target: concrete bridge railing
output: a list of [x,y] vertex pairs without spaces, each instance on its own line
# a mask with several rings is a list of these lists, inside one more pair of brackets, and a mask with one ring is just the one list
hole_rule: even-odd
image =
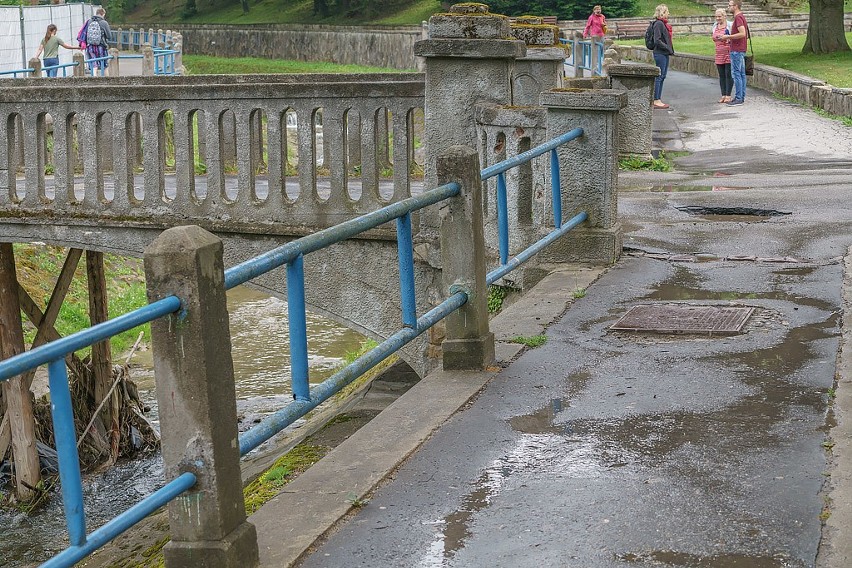
[[[0,94],[0,138],[6,151],[0,153],[0,210],[14,210],[17,215],[50,213],[58,218],[93,217],[174,224],[190,218],[224,221],[256,233],[271,224],[319,228],[408,196],[414,143],[414,113],[423,106],[423,76],[415,74],[384,75],[346,75],[138,78],[100,80],[12,81]],[[393,187],[391,195],[379,196],[381,169],[393,166]],[[328,184],[321,189],[317,182],[317,162],[327,168]],[[355,166],[360,172],[359,192],[350,191],[348,181]],[[174,184],[166,184],[167,169],[173,171]],[[318,142],[328,150],[324,160]],[[386,155],[392,143],[392,158]]]

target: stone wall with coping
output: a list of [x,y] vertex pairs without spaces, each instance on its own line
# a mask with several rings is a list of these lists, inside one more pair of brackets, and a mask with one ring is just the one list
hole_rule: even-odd
[[422,63],[413,54],[413,44],[426,36],[422,26],[407,26],[375,28],[317,25],[266,25],[238,26],[223,24],[180,24],[172,27],[181,34],[184,52],[193,55],[205,55],[221,57],[251,57],[305,61],[318,61],[342,64],[353,64],[403,70],[422,70]]
[[[786,18],[752,18],[749,22],[753,35],[759,36],[766,35],[799,35],[807,33],[809,18],[808,14],[796,14]],[[712,14],[714,10],[708,7],[708,16],[674,17],[669,19],[675,35],[694,35],[709,34],[715,21]],[[633,26],[649,22],[653,15],[649,13],[648,17],[640,18],[608,18],[608,24],[611,29],[610,36],[617,37],[619,23],[623,23]],[[583,31],[587,20],[565,20],[557,22],[560,28],[566,36],[575,31]],[[852,31],[852,13],[847,13],[844,18],[844,28],[848,31]]]
[[[748,86],[763,89],[784,97],[789,97],[803,104],[821,109],[833,115],[852,117],[852,89],[835,87],[816,79],[759,63],[757,58],[754,69],[754,75],[747,78]],[[688,54],[675,54],[670,59],[670,69],[712,77],[718,77],[714,57]],[[632,60],[653,64],[652,53],[643,47],[631,46],[617,46],[622,56]]]

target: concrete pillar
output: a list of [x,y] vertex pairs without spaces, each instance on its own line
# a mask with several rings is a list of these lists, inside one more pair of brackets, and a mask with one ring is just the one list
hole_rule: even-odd
[[120,71],[119,54],[119,50],[113,47],[108,49],[108,55],[113,58],[109,61],[109,65],[106,70],[106,75],[110,77],[120,77],[121,75]]
[[85,57],[83,51],[75,51],[72,55],[72,62],[76,64],[73,68],[72,76],[77,77],[85,77],[85,62],[84,64]]
[[28,63],[29,68],[32,68],[33,70],[30,75],[30,77],[42,77],[42,63],[40,59],[36,58],[31,58]]
[[574,77],[583,77],[584,73],[580,66],[583,61],[583,50],[580,42],[584,39],[581,31],[573,31],[573,45],[574,51],[572,59],[574,66]]
[[143,44],[142,51],[143,58],[142,63],[142,76],[154,76],[154,58],[153,49],[150,44]]
[[425,187],[437,186],[436,157],[445,149],[455,145],[478,147],[476,126],[473,109],[475,103],[511,104],[511,80],[515,59],[526,55],[526,48],[523,42],[510,38],[509,20],[504,16],[487,13],[487,6],[480,4],[459,4],[451,7],[449,13],[432,15],[428,25],[430,39],[415,43],[415,55],[425,58],[426,77],[425,96],[425,123],[424,144],[428,151],[425,168]]
[[599,51],[598,44],[602,42],[603,38],[600,36],[590,36],[591,44],[591,74],[594,75],[597,73],[598,66],[603,64],[601,54]]
[[596,264],[610,264],[620,256],[622,241],[621,228],[617,218],[618,130],[618,112],[627,105],[627,93],[608,89],[594,90],[551,91],[542,93],[540,101],[547,110],[547,138],[551,139],[577,127],[584,128],[583,137],[560,146],[558,150],[562,191],[563,220],[567,220],[583,210],[588,214],[588,220],[542,252],[543,261],[572,262],[584,262]]
[[480,166],[477,152],[470,147],[451,146],[436,157],[435,164],[438,185],[453,181],[460,184],[461,192],[440,209],[440,232],[443,286],[448,292],[465,291],[469,296],[466,304],[446,318],[446,338],[443,342],[443,366],[445,370],[482,369],[494,362],[494,336],[489,330],[486,275],[486,252],[484,240]]
[[182,45],[183,47],[182,35],[178,33],[174,37],[174,48],[176,52],[174,61],[175,71],[183,76],[185,73],[183,69],[182,56]]
[[655,65],[639,64],[631,65],[617,64],[608,66],[608,75],[610,79],[612,89],[627,92],[627,106],[618,115],[618,130],[620,134],[618,141],[618,150],[620,158],[635,155],[645,158],[651,158],[652,138],[652,103],[655,78],[659,75],[660,71]]
[[162,437],[162,452],[167,480],[192,471],[198,478],[195,486],[168,505],[171,540],[163,550],[168,568],[205,566],[211,568],[258,565],[256,528],[246,520],[241,478],[232,355],[224,284],[223,241],[197,226],[183,226],[166,230],[146,249],[144,261],[149,302],[173,295],[182,301],[181,311],[151,322],[152,338]]
[[522,22],[511,25],[511,36],[526,44],[526,55],[516,60],[512,78],[513,106],[537,106],[539,95],[543,91],[561,87],[565,51],[559,44],[559,30],[558,26],[544,25],[541,18],[527,17],[517,19]]

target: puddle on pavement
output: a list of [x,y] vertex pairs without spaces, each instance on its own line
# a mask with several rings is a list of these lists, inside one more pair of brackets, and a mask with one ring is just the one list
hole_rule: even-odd
[[744,190],[751,189],[751,187],[739,187],[715,185],[711,186],[703,185],[675,184],[662,184],[664,185],[641,186],[632,186],[620,187],[618,191],[625,192],[643,192],[666,193],[695,192],[708,192]]
[[629,563],[650,564],[667,567],[702,568],[786,568],[790,565],[786,556],[753,556],[737,554],[722,554],[705,556],[675,551],[654,551],[650,552],[632,553],[616,555],[617,560]]
[[[669,301],[686,300],[728,301],[767,300],[786,301],[797,305],[811,307],[830,312],[836,311],[837,307],[828,302],[813,298],[805,298],[777,290],[769,292],[743,292],[707,290],[700,287],[701,279],[693,272],[685,268],[677,267],[673,276],[657,286],[655,290],[641,299]],[[776,275],[783,276],[799,274],[805,276],[812,273],[817,267],[803,267],[794,269],[773,271]]]
[[562,399],[553,399],[549,405],[536,412],[531,414],[513,417],[509,421],[510,425],[515,431],[526,434],[571,434],[569,424],[553,424],[557,414],[563,410],[563,402]]

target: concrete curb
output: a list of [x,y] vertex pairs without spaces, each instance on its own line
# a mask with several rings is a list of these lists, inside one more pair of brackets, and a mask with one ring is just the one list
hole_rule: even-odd
[[852,539],[847,538],[849,528],[852,524],[852,415],[848,409],[852,409],[852,328],[849,324],[849,319],[852,312],[852,247],[850,247],[844,260],[845,271],[842,296],[844,318],[841,327],[840,347],[837,359],[835,380],[836,384],[835,400],[832,406],[835,424],[830,431],[830,438],[834,445],[831,450],[830,476],[827,506],[830,514],[824,525],[822,538],[816,564],[820,568],[847,568],[852,565]]
[[[307,471],[288,484],[282,492],[248,519],[257,527],[261,566],[280,568],[294,565],[314,544],[352,510],[355,503],[362,501],[410,455],[420,447],[445,421],[462,408],[501,370],[496,366],[481,372],[447,372],[440,370],[431,373]],[[497,340],[497,360],[502,363],[511,362],[522,350],[523,346],[507,341],[518,336],[539,335],[568,308],[576,290],[584,290],[607,269],[557,265],[541,282],[492,320],[491,326]]]

